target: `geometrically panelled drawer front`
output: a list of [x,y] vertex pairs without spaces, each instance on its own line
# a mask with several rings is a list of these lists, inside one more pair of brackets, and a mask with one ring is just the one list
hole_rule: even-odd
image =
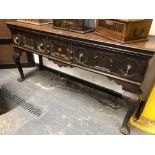
[[71,49],[71,43],[64,41],[62,41],[55,39],[50,38],[49,40],[50,44],[49,42],[49,47],[48,51],[49,50],[48,54],[53,57],[58,59],[63,60],[70,61],[71,59],[71,54],[72,56]]
[[73,63],[87,67],[93,66],[92,65],[92,55],[91,48],[86,46],[75,44],[72,45],[73,55]]

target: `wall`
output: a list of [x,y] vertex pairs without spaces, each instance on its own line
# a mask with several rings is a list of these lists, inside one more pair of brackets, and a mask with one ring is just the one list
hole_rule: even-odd
[[[104,86],[108,88],[110,88],[109,81],[106,79],[103,80],[103,76],[99,75],[95,73],[92,73],[88,71],[82,70],[78,68],[74,67],[75,68],[65,67],[61,67],[61,68],[57,65],[45,58],[43,58],[43,62],[45,66],[52,68],[57,70],[68,74],[88,81],[94,83],[98,85]],[[147,95],[150,90],[150,87],[154,84],[152,84],[153,82],[153,81],[148,75],[145,80],[145,86],[141,87],[144,89],[145,97],[145,99]],[[113,85],[113,90],[115,90],[119,92],[122,92],[121,88],[122,87],[117,85],[113,82],[112,81]],[[155,18],[154,21],[151,27],[150,34],[151,35],[155,35]],[[35,54],[35,59],[38,64],[38,58]],[[152,83],[146,84],[149,82],[147,82],[148,80],[152,82]],[[107,80],[106,82],[105,84],[105,80]],[[152,70],[151,71],[152,73]]]

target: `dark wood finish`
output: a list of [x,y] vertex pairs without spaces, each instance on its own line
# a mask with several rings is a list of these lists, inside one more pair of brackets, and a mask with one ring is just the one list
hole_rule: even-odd
[[43,70],[43,60],[41,55],[39,55],[39,69],[42,70]]
[[55,28],[67,30],[72,31],[83,33],[89,32],[94,30],[95,22],[95,20],[93,19],[53,19],[53,27]]
[[[121,132],[125,134],[130,134],[129,124],[129,120],[140,104],[142,99],[142,93],[140,88],[143,82],[148,66],[150,60],[153,56],[155,52],[155,37],[150,36],[149,41],[136,43],[126,44],[120,44],[97,35],[94,33],[81,34],[73,32],[69,32],[61,30],[52,29],[50,25],[40,26],[32,25],[16,22],[11,22],[7,24],[11,31],[13,37],[14,47],[17,54],[15,57],[15,61],[18,67],[20,74],[20,80],[21,82],[24,78],[22,69],[19,63],[19,57],[23,51],[35,53],[40,55],[40,60],[42,56],[46,57],[56,63],[60,66],[67,66],[76,67],[93,72],[106,76],[110,80],[114,80],[117,84],[122,85],[123,93],[118,95],[126,100],[129,106],[129,109],[125,117],[121,128]],[[114,90],[109,90],[117,95],[119,93]],[[40,63],[42,66],[42,59]]]
[[[0,68],[12,68],[16,67],[12,58],[14,53],[14,48],[13,50],[12,43],[11,34],[9,30],[6,25],[6,22],[10,21],[14,21],[16,20],[11,20],[1,19],[0,22]],[[34,66],[34,62],[32,53],[23,53],[23,55],[21,57],[21,62],[23,67],[32,67]]]
[[124,20],[108,19],[98,19],[96,23],[96,33],[100,35],[104,36],[110,39],[118,41],[124,43],[134,42],[139,41],[143,41],[148,39],[149,30],[150,30],[152,22],[152,19],[147,19],[131,20],[133,19],[128,20]]

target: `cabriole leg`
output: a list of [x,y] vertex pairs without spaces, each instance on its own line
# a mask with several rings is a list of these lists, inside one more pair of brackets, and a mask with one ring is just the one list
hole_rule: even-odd
[[22,68],[20,61],[20,58],[21,54],[19,53],[14,53],[13,58],[14,61],[17,67],[20,74],[20,78],[16,80],[18,80],[20,82],[24,81],[25,77],[24,79],[24,76]]
[[129,123],[130,119],[132,116],[137,110],[141,102],[142,94],[143,93],[139,93],[138,95],[132,93],[126,92],[123,94],[126,99],[128,103],[129,108],[128,109],[127,113],[124,119],[120,130],[121,132],[122,133],[128,135],[130,134],[130,127]]
[[39,70],[43,70],[43,62],[42,57],[43,56],[39,55]]

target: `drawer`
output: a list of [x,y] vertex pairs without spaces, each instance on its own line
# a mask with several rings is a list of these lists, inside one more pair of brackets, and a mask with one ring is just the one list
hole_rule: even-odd
[[20,47],[25,48],[32,50],[39,51],[37,52],[44,53],[46,51],[46,47],[44,46],[46,46],[44,42],[44,39],[40,37],[35,36],[27,33],[16,32],[12,32],[13,42],[15,45]]
[[118,55],[120,61],[118,63],[118,69],[117,67],[116,73],[120,76],[134,81],[141,82],[142,82],[146,71],[147,65],[147,60],[146,60],[142,58],[137,57],[133,56],[135,57],[124,55]]
[[59,40],[58,40],[44,36],[39,36],[27,33],[23,33],[17,32],[19,33],[13,33],[13,41],[15,45],[26,48],[31,50],[35,50],[33,51],[44,54],[57,59],[69,61],[72,60],[72,55],[71,57],[72,52],[71,47],[71,43]]
[[73,63],[80,65],[89,67],[92,66],[92,61],[91,63],[92,58],[92,54],[91,50],[92,52],[91,48],[90,48],[86,46],[82,46],[77,44],[76,46],[75,44],[72,46],[73,50]]
[[47,49],[48,45],[47,38],[36,36],[28,33],[24,33],[16,32],[18,33],[13,33],[13,43],[18,46],[24,48],[31,50],[36,50],[34,51],[40,53],[45,54],[47,53]]
[[101,71],[110,72],[116,72],[117,69],[117,65],[115,64],[118,64],[118,59],[115,58],[115,54],[111,52],[100,50],[94,49],[93,52],[92,60],[93,66],[92,64],[93,68],[94,68]]
[[147,61],[145,59],[137,57],[119,53],[115,53],[111,51],[105,50],[100,50],[94,49],[93,52],[92,63],[94,64],[91,66],[97,70],[98,70],[112,74],[117,76],[131,80],[138,82],[141,82],[143,79],[147,65]]
[[72,61],[72,56],[71,43],[67,42],[54,39],[50,39],[50,48],[48,54],[52,55],[51,56],[61,60],[64,59],[62,60]]
[[141,57],[135,56],[130,55],[119,52],[118,53],[107,49],[102,49],[91,47],[86,45],[82,45],[77,43],[72,43],[59,39],[51,38],[53,37],[40,36],[23,32],[21,34],[20,30],[19,32],[13,32],[13,40],[14,44],[20,47],[23,47],[28,49],[33,50],[39,54],[41,53],[55,59],[64,61],[86,67],[92,69],[111,74],[120,77],[134,81],[138,82],[142,82],[144,77],[147,66],[147,59]]

